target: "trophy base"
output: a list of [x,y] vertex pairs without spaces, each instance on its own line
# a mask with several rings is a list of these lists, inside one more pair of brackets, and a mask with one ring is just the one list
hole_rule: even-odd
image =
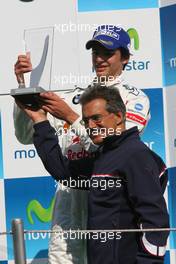
[[26,106],[35,109],[39,109],[41,105],[41,100],[39,94],[47,91],[40,87],[35,87],[33,88],[23,88],[11,89],[10,94],[12,96],[16,99],[21,103]]

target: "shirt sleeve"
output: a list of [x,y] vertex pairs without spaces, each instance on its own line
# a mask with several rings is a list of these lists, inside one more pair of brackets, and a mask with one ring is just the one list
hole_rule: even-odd
[[[33,144],[33,138],[34,130],[33,125],[34,125],[33,121],[29,118],[27,114],[23,111],[14,103],[13,116],[15,132],[15,135],[19,142],[24,145]],[[52,127],[57,127],[57,119],[52,116],[49,114],[47,114],[48,119]]]
[[150,119],[150,103],[148,98],[146,94],[143,92],[134,87],[130,87],[126,88],[126,86],[125,89],[127,89],[128,93],[128,95],[126,99],[126,128],[128,129],[132,127],[137,126],[140,133],[142,133],[147,124]]
[[[34,144],[39,155],[47,171],[51,174],[53,178],[62,182],[63,181],[72,179],[77,181],[77,184],[81,180],[85,180],[91,177],[92,173],[93,164],[94,160],[90,158],[90,159],[69,160],[67,157],[63,156],[61,149],[58,143],[58,137],[56,136],[56,132],[54,128],[50,125],[48,121],[44,121],[34,125]],[[84,189],[84,184],[82,184],[82,185]],[[80,186],[75,186],[78,187]]]
[[71,128],[78,137],[79,135],[80,142],[84,147],[84,149],[88,151],[89,150],[93,147],[93,148],[97,148],[96,147],[93,143],[89,136],[88,135],[88,134],[85,128],[81,123],[81,117],[79,117],[71,126]]
[[[125,176],[126,174],[127,182],[128,196],[134,210],[138,219],[139,227],[142,228],[169,228],[169,219],[165,201],[159,178],[161,172],[151,154],[147,149],[138,153],[129,159],[126,169]],[[141,234],[138,256],[138,260],[137,264],[152,264],[153,259],[157,259],[156,263],[162,263],[164,255],[165,255],[168,232],[145,232]]]
[[28,144],[32,144],[33,142],[33,132],[34,134],[33,124],[32,120],[28,117],[26,113],[19,108],[16,104],[14,104],[13,117],[14,121],[15,135],[19,142],[26,145]]

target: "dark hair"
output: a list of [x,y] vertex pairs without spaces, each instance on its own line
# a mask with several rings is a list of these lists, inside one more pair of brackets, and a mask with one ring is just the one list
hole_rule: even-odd
[[[130,56],[130,51],[127,49],[123,47],[118,48],[119,52],[120,50],[121,55],[121,59],[125,59],[129,60]],[[127,64],[127,63],[123,65],[123,70],[124,70]]]
[[106,110],[110,113],[114,113],[121,112],[123,116],[123,120],[125,121],[126,112],[126,108],[124,103],[117,88],[110,86],[109,87],[96,84],[96,85],[88,87],[81,96],[80,99],[80,103],[82,106],[91,101],[95,99],[104,99],[106,102]]

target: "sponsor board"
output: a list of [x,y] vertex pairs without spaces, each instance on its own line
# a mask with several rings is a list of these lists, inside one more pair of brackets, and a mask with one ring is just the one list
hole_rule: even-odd
[[1,111],[0,114],[0,179],[4,178],[3,177],[3,160],[2,145],[2,137],[1,122]]
[[165,123],[164,121],[165,129],[165,140],[166,154],[166,158],[167,166],[170,167],[175,167],[176,165],[176,154],[175,156],[176,150],[176,123],[175,119],[176,113],[176,85],[171,85],[173,86],[168,86],[163,88],[164,110],[164,117]]
[[159,6],[162,7],[171,5],[176,4],[176,0],[159,0]]
[[112,0],[105,0],[100,3],[98,0],[92,0],[88,1],[82,0],[78,0],[78,11],[81,12],[93,11],[108,10],[128,9],[149,8],[154,8],[158,7],[158,0],[148,0],[146,1],[136,0],[130,1],[132,0],[120,0],[116,1]]
[[[20,143],[15,136],[15,132],[13,120],[13,111],[14,101],[12,97],[8,96],[0,96],[1,112],[1,119],[4,121],[1,123],[2,127],[2,140],[3,144],[2,146],[3,160],[4,178],[32,177],[40,175],[49,175],[44,168],[43,164],[38,156],[33,144],[25,145]],[[1,167],[2,169],[2,164]]]
[[[61,89],[61,83],[60,85],[55,82],[55,76],[68,74],[69,71],[74,75],[78,73],[78,57],[79,53],[76,33],[74,32],[67,34],[63,34],[63,32],[57,29],[61,26],[64,30],[70,21],[74,24],[76,24],[76,5],[75,1],[69,0],[64,0],[61,8],[58,8],[58,0],[53,0],[51,5],[51,1],[35,0],[31,2],[15,0],[15,1],[8,0],[3,2],[1,6],[1,18],[3,22],[3,26],[1,32],[1,46],[0,55],[1,59],[0,63],[1,73],[0,83],[1,89],[0,94],[10,92],[10,89],[17,88],[17,83],[14,75],[13,68],[19,54],[24,54],[24,46],[23,39],[24,29],[51,27],[56,27],[57,28],[54,35],[52,72],[51,85],[52,89]],[[74,88],[74,85],[67,85],[67,88]],[[37,45],[37,37],[34,45]],[[5,54],[8,49],[8,56]],[[8,20],[10,16],[12,20]],[[42,87],[46,89],[49,87]],[[40,55],[41,50],[39,50]]]
[[176,15],[175,17],[176,9],[176,4],[170,6],[164,7],[160,9],[161,29],[162,50],[162,54],[163,74],[163,85],[167,86],[170,85],[176,84],[176,48],[175,50],[176,42],[176,37],[175,30],[173,26],[176,22]]
[[[169,259],[169,255],[167,259],[167,257],[166,256],[167,263],[170,264],[175,264],[176,262],[176,251],[172,249],[171,249],[167,252],[171,253],[169,254],[170,255],[170,259]],[[169,260],[171,261],[169,263]]]
[[[169,177],[168,192],[168,204],[170,219],[170,227],[176,228],[176,203],[175,205],[176,197],[176,167],[172,167],[174,168],[169,168],[168,173]],[[170,249],[176,249],[176,232],[170,232]]]
[[[0,180],[0,211],[0,232],[6,232],[6,226],[5,222],[6,224],[5,217],[5,209],[4,192],[4,181],[2,180]],[[0,235],[0,260],[6,260],[7,258],[7,249],[6,236],[4,235]]]
[[168,251],[166,251],[166,254],[164,260],[164,264],[171,264],[170,261],[170,252]]
[[[4,178],[9,179],[15,178],[34,177],[40,175],[44,176],[48,176],[49,174],[45,169],[41,161],[33,144],[23,144],[19,142],[20,136],[17,138],[15,135],[15,131],[13,119],[13,109],[14,103],[13,99],[9,96],[0,97],[0,102],[2,111],[1,116],[3,120],[2,128],[3,154]],[[69,90],[65,94],[68,103],[76,112],[81,113],[81,107],[79,103],[78,105],[78,100],[80,95],[80,91],[76,90],[71,94]],[[75,152],[82,152],[78,155],[87,155],[80,146],[80,144],[78,148],[79,138],[74,135],[72,137],[74,146],[73,150],[73,156]],[[56,132],[59,136],[60,131],[63,132],[61,129],[63,122],[55,122],[56,128]],[[30,138],[32,143],[32,131],[31,133],[29,128],[27,131],[28,132],[22,133],[22,138],[27,137],[25,138]],[[67,124],[65,124],[63,129],[67,130]],[[29,133],[31,136],[28,136],[24,133]],[[25,122],[21,124],[23,126]],[[53,119],[50,120],[53,121]]]
[[[21,218],[24,223],[24,230],[46,230],[50,229],[54,201],[55,183],[51,177],[35,177],[37,178],[15,179],[4,179],[5,190],[6,212],[6,220],[7,230],[11,230],[11,220],[15,218]],[[44,232],[45,233],[30,233],[25,235],[26,250],[28,259],[45,258],[47,257],[48,249],[48,240],[50,236],[49,234]],[[8,247],[8,259],[11,260],[13,259],[12,248],[12,240],[9,236],[7,239]]]
[[163,102],[163,95],[161,87],[156,89],[147,89],[143,90],[147,95],[149,97],[150,103],[151,114],[151,118],[144,132],[141,136],[143,141],[147,144],[147,146],[161,156],[164,161],[166,160],[165,153],[165,144],[164,127],[164,123]]

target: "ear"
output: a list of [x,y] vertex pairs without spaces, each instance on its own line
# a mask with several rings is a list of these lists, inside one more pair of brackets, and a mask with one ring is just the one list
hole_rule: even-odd
[[116,113],[117,122],[117,126],[123,123],[123,116],[122,111],[121,113],[120,111]]
[[127,64],[129,61],[129,59],[123,59],[122,62],[123,65]]

